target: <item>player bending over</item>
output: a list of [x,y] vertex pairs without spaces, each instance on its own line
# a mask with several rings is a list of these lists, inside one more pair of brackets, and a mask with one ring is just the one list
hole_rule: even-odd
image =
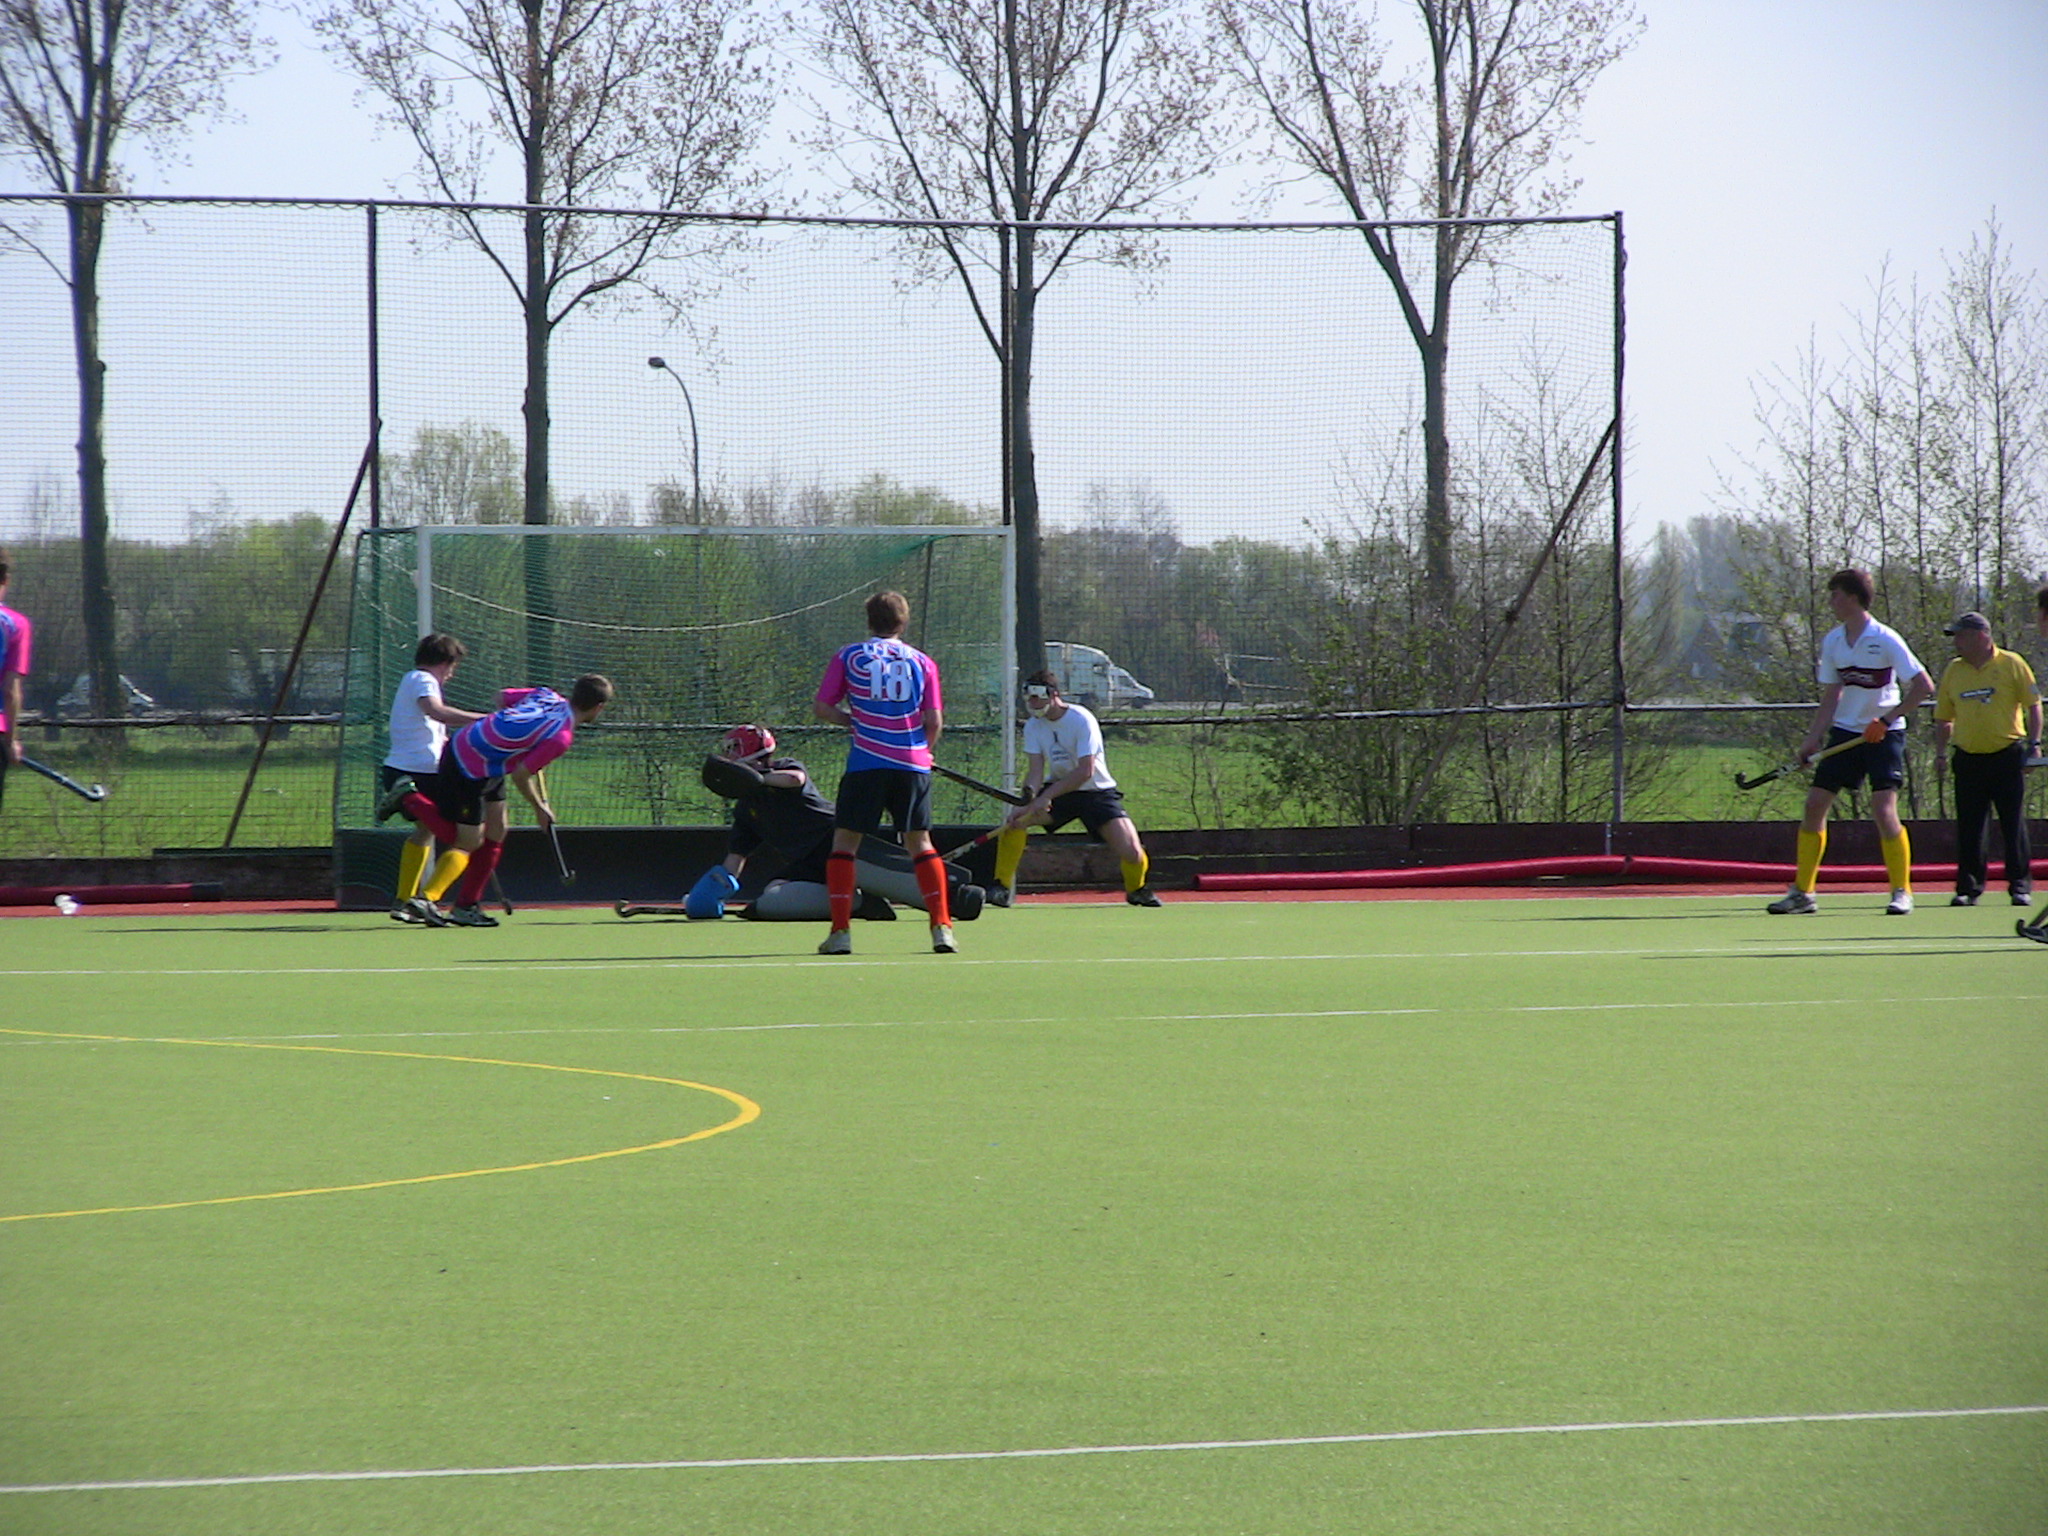
[[1099,722],[1087,708],[1064,701],[1052,672],[1041,669],[1024,682],[1024,700],[1028,714],[1022,732],[1027,761],[1026,790],[1031,802],[1010,812],[997,843],[994,884],[987,896],[991,905],[1010,906],[1029,828],[1040,825],[1052,831],[1078,818],[1090,835],[1113,851],[1119,858],[1127,902],[1138,907],[1159,907],[1161,902],[1148,885],[1149,860],[1109,769]]
[[847,767],[840,784],[826,878],[831,928],[818,953],[837,956],[852,953],[850,926],[857,884],[856,853],[864,837],[877,833],[886,814],[900,834],[930,918],[931,947],[937,953],[955,953],[945,867],[931,840],[931,750],[944,728],[940,678],[936,662],[901,639],[910,615],[907,599],[893,591],[874,594],[865,603],[870,638],[844,647],[829,662],[812,705],[816,717],[851,730]]
[[497,927],[497,919],[481,910],[481,897],[500,861],[508,826],[504,785],[508,778],[529,802],[543,831],[557,820],[536,778],[541,769],[570,750],[577,727],[593,720],[614,698],[613,684],[601,675],[589,674],[577,679],[568,698],[544,687],[505,690],[500,709],[455,732],[444,749],[438,770],[415,792],[402,798],[399,807],[431,831],[436,839],[469,852],[469,862],[455,890],[453,907],[445,915],[423,896],[411,903],[422,924]]

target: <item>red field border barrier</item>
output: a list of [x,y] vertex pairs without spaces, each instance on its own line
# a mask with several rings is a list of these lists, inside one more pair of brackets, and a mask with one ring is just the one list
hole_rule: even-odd
[[[1795,873],[1791,864],[1710,860],[1632,855],[1577,855],[1465,864],[1341,871],[1283,871],[1256,873],[1201,873],[1194,878],[1196,890],[1224,892],[1378,889],[1500,885],[1559,878],[1619,882],[1635,881],[1723,884],[1786,883]],[[1818,872],[1822,884],[1885,884],[1889,878],[1883,865],[1824,866]],[[1915,881],[1930,884],[1954,880],[1955,864],[1915,864]],[[2035,877],[2048,878],[2048,860],[2034,861]]]
[[222,901],[224,894],[224,885],[214,882],[165,884],[42,886],[0,886],[0,907],[52,905],[59,896],[67,896],[82,905],[126,905]]

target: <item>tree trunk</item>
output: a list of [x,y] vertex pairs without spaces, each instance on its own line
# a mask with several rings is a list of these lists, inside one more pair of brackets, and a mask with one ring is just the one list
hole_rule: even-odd
[[1439,224],[1434,235],[1433,299],[1429,332],[1417,338],[1423,377],[1425,480],[1424,526],[1425,592],[1441,623],[1449,623],[1456,593],[1451,482],[1451,448],[1448,421],[1448,335],[1456,266],[1461,253],[1457,233]]
[[104,366],[99,345],[99,296],[97,275],[106,211],[101,203],[78,201],[67,204],[71,299],[79,399],[79,434],[77,445],[81,538],[81,602],[92,713],[103,718],[119,718],[125,704],[119,684],[118,627],[109,556],[110,528],[104,443]]
[[[532,527],[550,524],[549,487],[550,418],[548,373],[550,333],[548,320],[547,219],[537,206],[541,200],[540,159],[536,150],[528,152],[527,208],[524,214],[525,282],[523,295],[526,377],[524,404],[524,523]],[[554,682],[554,603],[551,572],[551,544],[543,535],[522,538],[527,626],[527,675],[535,683]]]
[[1046,666],[1042,616],[1040,513],[1030,409],[1035,308],[1033,233],[1026,231],[1016,234],[1016,263],[1008,309],[1010,320],[1007,348],[1010,466],[1016,581],[1016,654],[1019,678]]

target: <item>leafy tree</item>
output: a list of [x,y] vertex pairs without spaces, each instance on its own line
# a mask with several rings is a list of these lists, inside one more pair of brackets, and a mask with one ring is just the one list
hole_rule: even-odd
[[1027,672],[1043,663],[1039,499],[1030,404],[1039,299],[1062,265],[1082,259],[1135,265],[1155,258],[1154,249],[1129,231],[1092,232],[1079,226],[1172,207],[1191,180],[1217,163],[1213,73],[1206,45],[1174,0],[816,0],[809,42],[822,70],[846,95],[820,104],[815,146],[843,166],[849,198],[902,219],[954,221],[908,230],[914,280],[957,277],[1003,372],[1008,492],[1017,536],[1018,663]]
[[512,441],[497,429],[467,421],[457,428],[421,427],[416,433],[412,449],[400,459],[387,461],[384,470],[384,517],[396,524],[503,524],[521,520],[519,457]]
[[79,396],[78,468],[82,607],[94,711],[112,716],[119,708],[119,640],[109,554],[109,514],[103,422],[105,366],[101,356],[99,266],[107,229],[105,196],[123,190],[122,150],[133,142],[162,155],[196,122],[223,113],[226,81],[267,65],[270,44],[252,31],[250,0],[0,0],[0,153],[24,162],[49,191],[66,195],[64,250],[53,254],[27,231],[8,231],[33,247],[69,289]]

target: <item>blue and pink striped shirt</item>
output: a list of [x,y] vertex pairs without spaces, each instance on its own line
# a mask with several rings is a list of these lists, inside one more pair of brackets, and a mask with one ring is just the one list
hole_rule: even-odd
[[573,709],[569,701],[549,688],[505,689],[500,710],[461,728],[450,738],[449,749],[462,772],[472,779],[487,780],[515,771],[534,772],[567,752],[574,739]]
[[828,665],[815,699],[822,706],[844,705],[852,719],[852,737],[846,771],[881,768],[909,769],[929,773],[933,761],[922,718],[926,711],[942,711],[939,670],[931,658],[898,638],[873,637],[840,649]]
[[[0,603],[0,679],[9,673],[27,674],[31,669],[32,623],[26,616]],[[8,731],[13,723],[6,716],[4,694],[0,694],[0,732]]]

